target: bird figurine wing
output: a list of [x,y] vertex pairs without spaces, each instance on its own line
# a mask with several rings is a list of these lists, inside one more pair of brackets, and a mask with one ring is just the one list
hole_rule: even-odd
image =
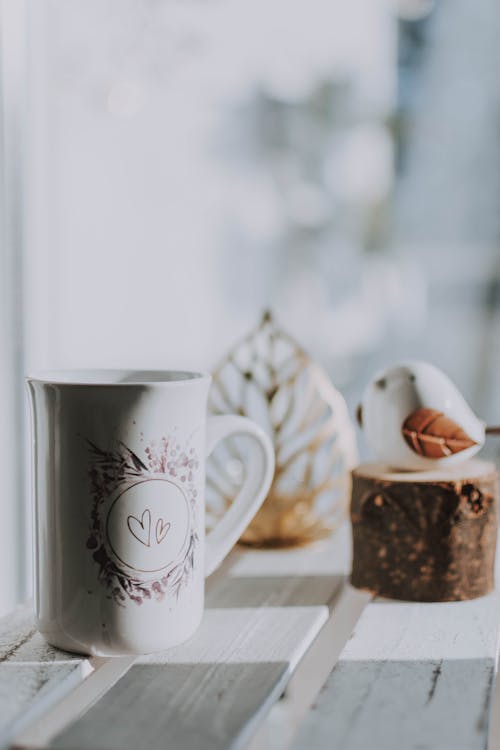
[[402,426],[402,434],[409,447],[419,455],[429,458],[443,458],[463,451],[477,444],[457,423],[438,410],[427,408],[419,408],[411,413],[405,420]]

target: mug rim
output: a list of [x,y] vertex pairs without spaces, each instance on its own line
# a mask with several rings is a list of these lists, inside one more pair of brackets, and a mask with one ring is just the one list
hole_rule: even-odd
[[211,381],[211,374],[207,371],[199,371],[184,369],[156,369],[140,370],[136,368],[69,368],[37,371],[25,377],[26,383],[38,383],[56,386],[117,387],[134,386],[155,386],[170,387],[192,385]]

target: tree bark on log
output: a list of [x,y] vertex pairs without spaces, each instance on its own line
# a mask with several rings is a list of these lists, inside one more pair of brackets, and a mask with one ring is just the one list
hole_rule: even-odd
[[352,471],[351,515],[353,542],[353,560],[351,582],[354,586],[381,596],[408,601],[450,601],[472,599],[489,593],[494,587],[494,566],[497,532],[498,476],[493,464],[472,460],[456,466],[430,472],[393,472],[383,465],[365,464]]

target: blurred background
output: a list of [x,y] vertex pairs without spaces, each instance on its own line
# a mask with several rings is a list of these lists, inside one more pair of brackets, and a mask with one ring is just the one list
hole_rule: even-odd
[[0,580],[0,611],[29,594],[29,493],[24,448],[28,445],[22,377],[29,370],[50,367],[214,367],[233,341],[256,325],[264,307],[318,359],[347,398],[352,414],[365,382],[378,367],[407,358],[428,359],[449,372],[480,416],[500,423],[500,147],[500,6],[496,0],[257,0],[1,0],[1,164],[0,469],[3,479],[0,562],[7,573]]

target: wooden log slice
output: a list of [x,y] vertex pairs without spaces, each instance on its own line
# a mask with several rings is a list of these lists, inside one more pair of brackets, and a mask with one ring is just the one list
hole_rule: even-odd
[[459,465],[430,472],[394,472],[379,464],[364,464],[353,471],[351,514],[353,542],[353,559],[351,583],[355,586],[389,598],[413,601],[450,601],[471,599],[490,593],[494,587],[494,566],[497,532],[498,476],[493,464],[477,460],[471,460]]

